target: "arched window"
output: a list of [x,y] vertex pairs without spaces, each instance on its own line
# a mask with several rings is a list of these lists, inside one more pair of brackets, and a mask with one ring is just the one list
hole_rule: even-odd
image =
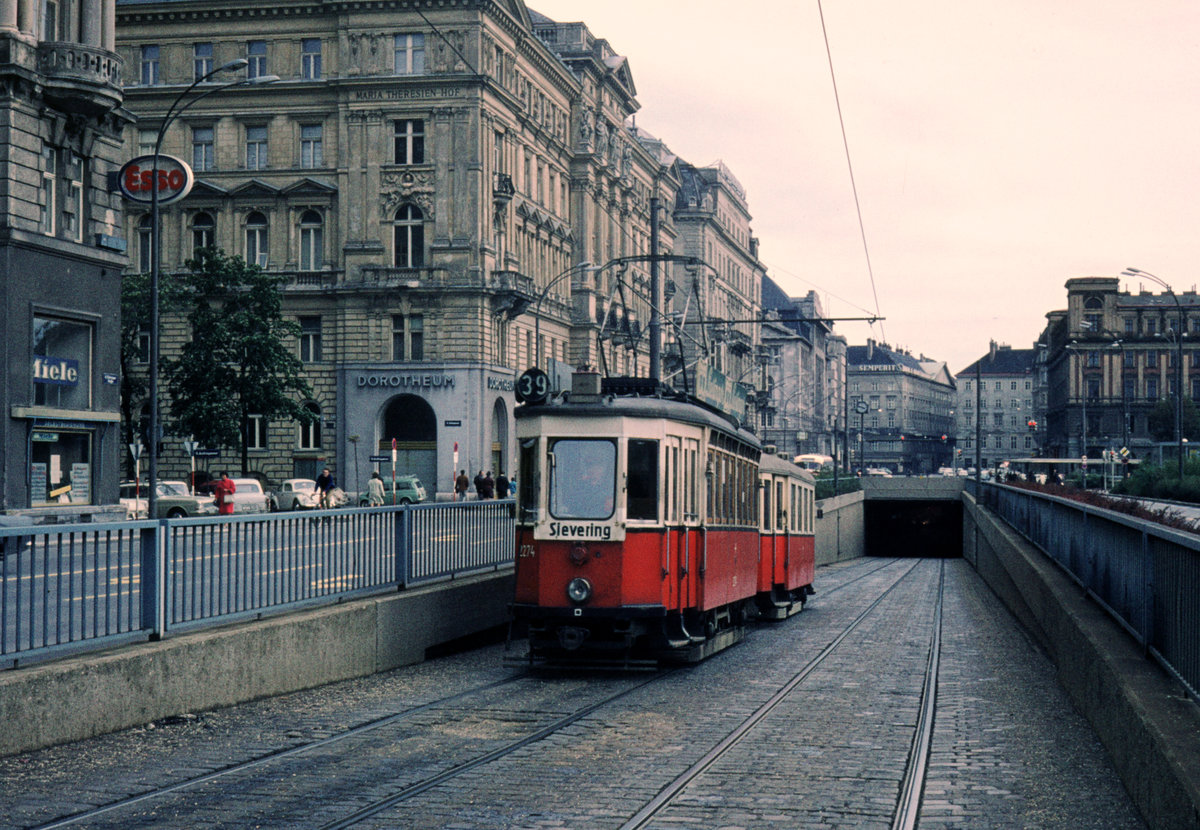
[[138,254],[138,265],[143,273],[149,273],[152,269],[152,218],[150,214],[146,214],[139,222],[137,230]]
[[413,205],[404,205],[397,211],[394,221],[394,266],[402,268],[421,268],[424,264],[423,222],[424,218],[420,209]]
[[313,450],[320,449],[322,444],[320,409],[316,403],[309,401],[304,404],[305,409],[315,417],[311,423],[298,423],[298,448],[302,450]]
[[323,265],[323,218],[317,211],[309,210],[303,213],[300,219],[299,230],[299,269],[305,271],[319,270]]
[[266,218],[261,212],[254,211],[247,216],[245,224],[245,259],[248,264],[255,264],[265,268],[268,263],[268,226]]
[[214,246],[215,222],[210,213],[201,212],[194,215],[191,222],[192,238],[192,250],[194,256],[200,249]]

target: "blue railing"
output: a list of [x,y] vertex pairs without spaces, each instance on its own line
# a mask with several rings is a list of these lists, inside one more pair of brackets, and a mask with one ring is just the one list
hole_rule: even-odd
[[172,520],[40,526],[0,530],[0,657],[10,665],[49,658],[280,612],[505,568],[513,563],[514,525],[511,500],[471,502]]
[[1200,697],[1200,535],[1033,490],[986,483],[979,495],[980,501],[1053,559],[1146,648],[1195,697]]

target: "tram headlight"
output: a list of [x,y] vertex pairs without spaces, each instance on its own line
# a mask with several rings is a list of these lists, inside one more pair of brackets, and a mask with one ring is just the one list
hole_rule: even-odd
[[576,577],[569,582],[567,588],[567,594],[569,599],[575,603],[582,603],[587,601],[591,596],[593,592],[593,587],[588,579],[581,577]]

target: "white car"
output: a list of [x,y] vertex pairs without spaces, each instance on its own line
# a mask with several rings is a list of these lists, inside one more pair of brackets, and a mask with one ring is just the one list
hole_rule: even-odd
[[259,481],[255,479],[249,479],[237,478],[232,480],[236,488],[232,498],[234,505],[234,513],[239,514],[262,513],[269,512],[269,502],[268,497]]
[[283,481],[279,490],[270,494],[270,509],[274,511],[287,511],[317,508],[319,501],[319,494],[316,489],[315,481],[311,479],[291,479]]

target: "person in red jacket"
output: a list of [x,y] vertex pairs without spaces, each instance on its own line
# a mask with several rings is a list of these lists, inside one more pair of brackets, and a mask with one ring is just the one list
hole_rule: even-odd
[[220,479],[214,487],[214,495],[216,504],[221,515],[232,515],[234,512],[234,504],[231,498],[236,491],[236,486],[233,481],[229,478],[227,472],[222,471]]

